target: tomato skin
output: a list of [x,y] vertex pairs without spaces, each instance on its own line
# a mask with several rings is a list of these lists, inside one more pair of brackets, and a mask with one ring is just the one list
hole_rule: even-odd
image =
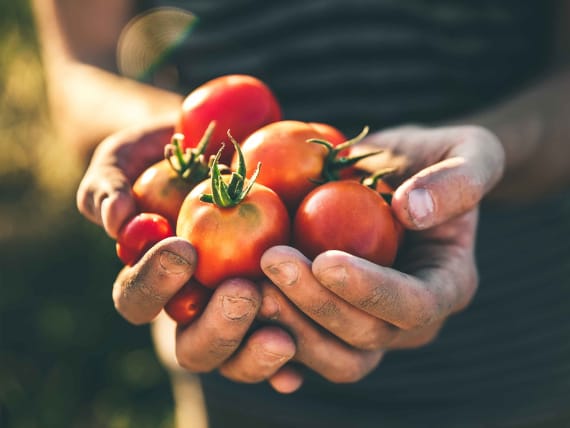
[[[347,141],[346,135],[339,130],[335,127],[331,125],[326,123],[316,122],[309,122],[308,124],[319,132],[324,140],[328,141],[335,146],[344,142]],[[346,153],[341,153],[342,156]]]
[[180,325],[187,325],[197,318],[203,311],[207,304],[212,294],[212,290],[203,286],[195,281],[190,281],[181,288],[167,303],[164,308],[165,312],[175,321]]
[[174,235],[174,232],[168,220],[164,217],[158,214],[152,213],[140,213],[129,220],[120,230],[117,238],[116,247],[116,251],[119,258],[125,265],[131,266],[135,264],[145,252],[155,244],[163,239]]
[[[306,141],[313,138],[322,139],[333,134],[329,131],[325,136],[319,130],[319,124],[315,127],[308,123],[290,120],[285,120],[272,123],[257,130],[244,140],[241,146],[246,165],[256,165],[259,161],[263,165],[256,182],[263,184],[272,189],[279,195],[289,209],[293,212],[304,196],[318,185],[314,182],[321,179],[325,158],[328,152],[322,145]],[[232,166],[234,169],[238,159],[234,156]],[[335,145],[341,137],[336,136],[337,141],[330,141]]]
[[137,179],[132,187],[133,195],[140,212],[151,212],[159,214],[167,218],[173,226],[176,224],[179,209],[184,199],[194,185],[183,180],[171,166],[166,158],[148,167]]
[[[179,121],[175,131],[184,134],[183,148],[195,148],[212,120],[216,121],[216,127],[205,153],[206,159],[218,152],[222,142],[228,141],[228,129],[236,141],[240,142],[248,135],[257,129],[269,123],[280,120],[282,116],[281,108],[276,98],[268,86],[258,79],[252,76],[235,74],[223,76],[210,80],[189,93],[182,103]],[[222,163],[230,163],[233,150],[228,144],[221,159]]]
[[345,180],[322,184],[306,196],[297,210],[293,225],[293,245],[311,259],[327,250],[341,250],[384,266],[391,266],[397,254],[399,241],[398,228],[390,206],[386,202],[378,193],[354,180]]
[[199,259],[193,277],[206,287],[214,288],[223,280],[233,277],[241,277],[254,280],[264,276],[260,267],[260,260],[263,253],[269,247],[288,243],[290,236],[290,221],[286,207],[274,191],[258,183],[254,184],[251,190],[244,200],[236,206],[224,208],[200,200],[201,195],[211,193],[210,180],[205,180],[193,189],[187,196],[180,210],[176,230],[177,235],[186,239],[194,245]]

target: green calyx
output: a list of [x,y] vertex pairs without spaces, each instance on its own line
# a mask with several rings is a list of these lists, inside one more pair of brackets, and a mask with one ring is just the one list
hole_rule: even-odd
[[[368,176],[363,177],[360,181],[363,185],[368,187],[373,190],[376,191],[377,186],[379,181],[383,179],[387,175],[391,174],[397,170],[397,168],[389,167],[381,169]],[[389,204],[391,204],[392,198],[392,193],[379,192],[383,199]]]
[[336,146],[334,146],[328,141],[318,138],[306,140],[310,143],[322,144],[327,150],[327,154],[325,158],[321,179],[317,181],[319,185],[330,181],[336,181],[340,179],[340,171],[346,168],[354,165],[361,160],[380,153],[383,151],[379,150],[357,156],[339,156],[340,153],[361,141],[369,132],[369,127],[365,126],[359,135]]
[[205,194],[201,195],[200,200],[207,203],[212,203],[221,208],[227,208],[235,206],[242,202],[249,193],[255,182],[260,171],[261,163],[258,164],[254,173],[250,179],[246,181],[246,166],[244,158],[238,143],[228,131],[228,136],[235,148],[238,158],[238,165],[236,171],[232,171],[229,180],[225,180],[220,168],[219,161],[224,145],[220,148],[213,160],[210,167],[211,185],[212,194]]
[[182,143],[185,135],[178,133],[174,134],[170,143],[165,146],[164,156],[168,161],[173,170],[177,173],[180,178],[191,184],[196,184],[207,178],[210,171],[209,165],[204,155],[205,150],[210,141],[211,136],[215,128],[215,123],[213,120],[209,125],[197,146],[194,148],[187,148],[184,152],[182,149]]

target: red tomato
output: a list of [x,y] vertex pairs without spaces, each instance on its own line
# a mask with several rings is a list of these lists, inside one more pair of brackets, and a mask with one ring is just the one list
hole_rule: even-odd
[[163,216],[153,213],[140,213],[128,221],[121,229],[117,238],[116,249],[117,255],[124,264],[131,266],[135,264],[145,252],[155,244],[163,239],[174,235],[173,230],[168,220]]
[[[176,230],[178,236],[185,238],[193,244],[197,253],[198,261],[194,276],[202,285],[213,288],[225,279],[232,277],[241,277],[258,280],[263,274],[260,267],[260,260],[263,252],[272,246],[288,243],[290,235],[290,222],[286,208],[275,192],[263,185],[254,183],[249,193],[238,205],[225,208],[201,200],[202,195],[212,193],[211,180],[206,180],[193,189],[186,198],[180,210]],[[227,175],[224,180],[228,180]]]
[[167,218],[172,225],[176,224],[178,212],[185,197],[194,186],[205,179],[209,174],[209,165],[203,154],[209,144],[215,123],[211,122],[197,147],[183,151],[181,147],[184,138],[182,134],[177,133],[173,135],[171,143],[165,146],[165,158],[146,169],[137,179],[133,185],[133,195],[140,211],[157,213]]
[[309,122],[308,124],[317,130],[321,134],[321,138],[325,140],[330,142],[334,146],[336,146],[348,140],[346,137],[340,130],[329,124],[316,122]]
[[308,257],[312,259],[324,251],[333,249],[345,251],[384,266],[391,266],[397,254],[399,239],[398,227],[390,206],[378,193],[354,180],[343,180],[324,184],[316,188],[303,200],[296,213],[293,228],[293,241],[295,246]]
[[166,313],[175,321],[180,325],[184,325],[188,324],[198,317],[202,313],[208,302],[212,293],[210,289],[203,286],[195,281],[190,281],[181,288],[167,303],[164,308]]
[[[262,82],[254,77],[246,75],[226,75],[209,81],[192,91],[183,101],[180,118],[176,130],[185,136],[184,147],[194,147],[198,144],[208,125],[212,120],[216,121],[216,127],[210,144],[205,153],[207,159],[218,151],[222,142],[228,140],[227,134],[228,129],[236,140],[240,142],[253,131],[267,124],[281,119],[281,109],[272,91]],[[229,148],[222,156],[222,163],[230,163],[233,149]]]
[[[321,131],[325,125],[321,124],[314,125],[304,122],[287,120],[272,123],[257,130],[242,142],[241,147],[246,164],[254,165],[261,161],[263,167],[257,179],[258,182],[274,190],[281,198],[292,212],[305,195],[317,186],[317,182],[321,180],[328,151],[323,145],[306,141],[310,139],[325,139],[332,135],[330,125],[325,136]],[[331,144],[338,144],[340,138],[337,136]],[[233,165],[234,169],[238,158],[234,155]],[[338,130],[337,135],[343,135]]]
[[165,217],[170,221],[172,225],[176,224],[179,209],[184,199],[195,184],[187,182],[181,178],[166,159],[164,159],[147,168],[137,179],[133,185],[132,189],[134,198],[140,211],[145,212],[153,212],[161,215]]

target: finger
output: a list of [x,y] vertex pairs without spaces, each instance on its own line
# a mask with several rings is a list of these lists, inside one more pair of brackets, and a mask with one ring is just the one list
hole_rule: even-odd
[[[340,383],[356,382],[364,377],[377,366],[383,355],[382,350],[367,351],[355,349],[324,330],[314,323],[297,309],[275,286],[269,283],[265,283],[261,286],[265,306],[267,301],[271,301],[270,307],[274,309],[267,313],[271,320],[286,328],[295,339],[297,349],[294,360],[313,370],[331,382]],[[260,315],[265,314],[261,310]]]
[[395,192],[392,201],[392,206],[398,219],[406,226],[413,229],[424,229],[432,227],[473,209],[499,180],[503,172],[504,152],[498,140],[490,133],[481,128],[469,127],[462,127],[446,133],[435,134],[432,138],[446,139],[451,147],[442,160],[422,170],[403,183]]
[[288,394],[292,393],[296,391],[302,386],[304,379],[300,371],[290,365],[285,365],[280,369],[273,375],[272,375],[268,381],[274,390],[280,393],[284,394]]
[[444,323],[443,320],[439,322],[436,322],[422,328],[406,331],[401,331],[395,339],[390,344],[389,349],[393,350],[398,349],[412,349],[422,347],[432,343],[437,337]]
[[395,190],[392,203],[396,216],[409,229],[425,229],[441,223],[473,208],[494,187],[501,177],[504,169],[504,150],[498,139],[491,133],[483,128],[470,126],[428,129],[406,127],[373,134],[359,150],[374,147],[386,148],[386,153],[366,159],[361,165],[367,169],[374,170],[381,166],[392,166],[398,168],[398,174],[410,177]]
[[116,238],[119,230],[126,220],[136,214],[136,207],[131,190],[131,185],[144,169],[164,156],[164,147],[172,133],[172,126],[161,126],[156,129],[144,129],[128,130],[112,135],[101,143],[95,151],[85,175],[80,183],[76,197],[76,203],[79,211],[92,222],[103,226],[109,236]]
[[436,256],[438,248],[423,248],[426,252],[430,252],[434,255],[426,264],[418,264],[426,258],[416,257],[418,265],[413,270],[413,275],[377,265],[340,251],[328,251],[317,256],[313,263],[313,271],[319,282],[339,296],[367,313],[384,320],[404,330],[418,329],[440,321],[464,305],[474,295],[476,287],[476,273],[472,259],[466,262],[467,250],[463,256],[461,249],[455,248],[448,254],[443,252]]
[[132,195],[130,182],[120,169],[109,166],[94,166],[88,170],[80,184],[77,193],[76,201],[78,209],[85,217],[94,223],[103,226],[109,237],[116,238],[122,225],[130,218],[136,214],[136,205]]
[[132,267],[125,267],[118,276],[113,287],[113,298],[117,311],[126,319],[132,323],[137,324],[147,323],[153,320],[160,312],[169,299],[190,279],[193,273],[196,261],[195,250],[189,242],[179,238],[173,237],[159,242],[154,246]]
[[233,279],[224,282],[217,287],[202,315],[186,327],[177,329],[176,346],[176,356],[179,364],[188,370],[195,372],[208,372],[218,367],[234,354],[242,342],[256,316],[261,300],[260,293],[256,285],[249,281],[238,279]]
[[311,272],[311,263],[294,248],[283,246],[277,246],[266,251],[261,260],[262,269],[269,278],[296,306],[313,320],[330,332],[350,345],[362,349],[374,349],[385,348],[398,333],[398,329],[382,320],[359,309],[321,285]]
[[295,355],[295,344],[291,336],[282,329],[275,326],[265,326],[255,331],[248,337],[246,341],[236,354],[222,365],[219,370],[221,374],[228,378],[237,382],[252,383],[260,382],[268,379],[287,363]]

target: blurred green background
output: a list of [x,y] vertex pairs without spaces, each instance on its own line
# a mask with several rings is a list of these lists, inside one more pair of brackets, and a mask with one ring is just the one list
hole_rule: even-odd
[[0,0],[0,424],[3,428],[126,427],[172,427],[172,399],[167,377],[154,355],[148,328],[131,326],[115,313],[111,298],[112,281],[121,266],[114,255],[114,243],[97,227],[84,220],[76,211],[74,197],[81,174],[78,163],[58,141],[50,126],[40,59],[28,0]]

